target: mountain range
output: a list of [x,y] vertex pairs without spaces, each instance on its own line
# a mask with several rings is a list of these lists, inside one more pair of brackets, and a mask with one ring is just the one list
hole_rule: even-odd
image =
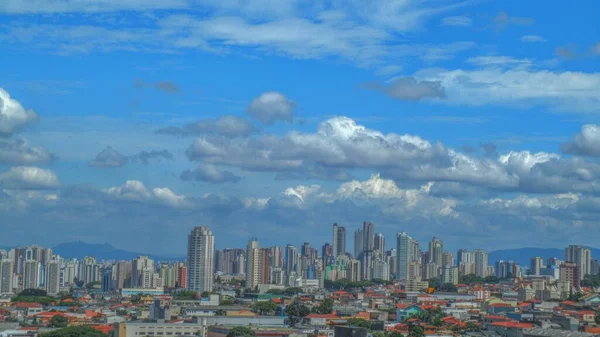
[[91,244],[78,241],[74,242],[63,243],[53,247],[53,252],[64,258],[69,259],[76,258],[80,259],[86,256],[94,257],[98,260],[131,260],[141,255],[149,256],[152,260],[163,261],[184,260],[184,256],[171,256],[159,255],[148,253],[131,252],[126,250],[116,248],[108,243],[100,244]]

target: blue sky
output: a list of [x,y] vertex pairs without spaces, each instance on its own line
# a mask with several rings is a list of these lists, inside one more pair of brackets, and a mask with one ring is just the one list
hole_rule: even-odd
[[187,233],[193,225],[209,225],[217,235],[217,247],[242,246],[250,236],[257,235],[265,245],[310,242],[317,247],[330,239],[329,226],[336,221],[352,230],[371,220],[391,243],[397,231],[406,231],[423,242],[437,234],[449,248],[560,247],[568,242],[593,245],[599,238],[600,180],[600,29],[597,23],[600,5],[597,1],[559,2],[533,1],[297,1],[93,0],[10,0],[0,3],[0,50],[4,67],[0,86],[0,218],[3,227],[0,245],[39,243],[50,246],[65,241],[107,242],[131,250],[180,253]]

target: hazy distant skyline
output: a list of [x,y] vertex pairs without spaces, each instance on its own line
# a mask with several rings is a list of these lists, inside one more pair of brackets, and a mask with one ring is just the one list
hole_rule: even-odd
[[423,244],[438,235],[447,249],[468,248],[563,247],[571,243],[593,246],[600,238],[600,32],[595,19],[600,3],[590,0],[574,4],[536,1],[379,1],[315,2],[252,0],[232,2],[190,0],[148,1],[11,0],[0,3],[0,49],[3,61],[0,96],[0,246],[27,244],[53,245],[76,240],[92,243],[106,242],[123,249],[161,254],[182,254],[188,232],[195,226],[208,226],[215,234],[215,247],[244,247],[250,236],[257,236],[264,246],[309,243],[317,247],[331,240],[331,227],[334,222],[346,227],[348,237],[367,220],[391,242],[404,230]]

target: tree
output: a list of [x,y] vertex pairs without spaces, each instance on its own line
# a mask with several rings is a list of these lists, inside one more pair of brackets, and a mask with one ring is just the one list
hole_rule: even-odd
[[199,297],[198,296],[197,292],[188,290],[182,290],[184,291],[179,291],[174,297],[175,300],[195,300]]
[[371,329],[372,325],[370,321],[360,318],[349,318],[347,321],[348,325],[356,327],[360,327],[365,328],[369,330]]
[[88,289],[92,289],[97,288],[100,286],[101,286],[101,282],[97,281],[93,282],[91,282],[86,284],[86,288]]
[[448,292],[457,292],[458,290],[456,286],[454,284],[450,283],[444,283],[439,286],[439,290],[441,291]]
[[75,326],[71,327],[68,327],[45,333],[40,334],[40,337],[79,337],[83,336],[88,337],[107,337],[107,335],[91,327],[87,326]]
[[309,308],[297,300],[287,306],[284,311],[288,317],[290,321],[290,325],[295,326],[303,317],[307,316],[310,312]]
[[68,318],[62,315],[54,315],[50,320],[50,326],[56,328],[62,328],[67,327],[69,320],[68,322]]
[[424,337],[425,335],[423,327],[422,327],[418,325],[413,325],[409,327],[409,337]]
[[298,287],[289,287],[284,290],[284,294],[289,296],[293,296],[299,294],[303,292],[302,288]]
[[219,316],[225,316],[227,314],[225,310],[219,309],[218,308],[215,312],[216,315]]
[[469,331],[473,331],[471,332],[477,331],[479,330],[479,326],[476,324],[472,322],[467,322],[466,325],[466,330]]
[[388,336],[389,337],[403,337],[405,336],[400,333],[401,332],[396,331],[392,331]]
[[439,316],[436,316],[433,320],[432,324],[437,327],[441,327],[443,324],[443,322]]
[[280,295],[284,295],[285,293],[286,292],[282,289],[270,289],[265,293],[269,294]]
[[269,315],[274,314],[279,307],[277,304],[271,301],[264,301],[262,302],[257,302],[252,305],[252,311],[257,313],[260,315]]
[[325,299],[321,304],[312,308],[312,312],[318,314],[331,314],[333,310],[333,307],[334,301],[328,298],[329,299]]
[[226,336],[227,337],[252,337],[256,336],[255,332],[250,328],[245,326],[237,326],[232,328]]
[[43,296],[47,296],[47,292],[45,290],[39,289],[25,289],[18,294],[18,296],[38,296],[42,297]]
[[584,294],[580,292],[578,292],[571,294],[568,298],[568,300],[576,302],[579,302],[580,299],[585,296]]

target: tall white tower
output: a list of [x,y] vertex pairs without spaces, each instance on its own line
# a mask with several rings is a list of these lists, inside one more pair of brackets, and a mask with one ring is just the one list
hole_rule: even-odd
[[195,227],[188,236],[188,289],[199,292],[209,292],[213,290],[214,246],[214,236],[208,227]]

